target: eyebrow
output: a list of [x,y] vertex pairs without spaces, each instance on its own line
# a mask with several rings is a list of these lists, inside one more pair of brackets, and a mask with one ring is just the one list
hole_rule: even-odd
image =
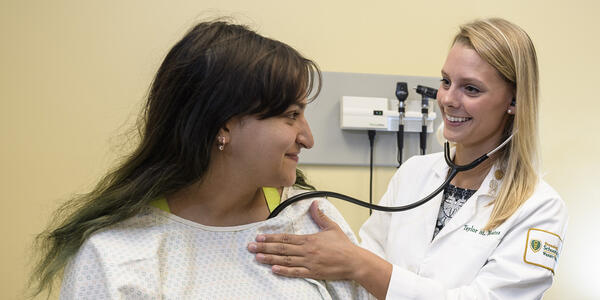
[[296,102],[291,105],[289,106],[294,106],[294,105],[301,109],[302,110],[304,110],[306,107],[307,103],[305,102]]
[[[471,77],[463,77],[459,79],[463,82],[470,83],[471,83],[479,85],[486,85],[481,80]],[[442,70],[441,69],[442,77],[449,77],[447,73]]]

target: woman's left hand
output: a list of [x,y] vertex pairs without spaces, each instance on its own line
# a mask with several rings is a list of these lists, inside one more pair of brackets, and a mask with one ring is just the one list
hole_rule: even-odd
[[318,209],[317,200],[311,204],[310,210],[311,216],[322,231],[314,234],[306,235],[280,234],[264,234],[256,236],[256,242],[248,243],[248,250],[256,255],[256,260],[261,263],[272,265],[272,271],[277,274],[289,277],[300,277],[326,280],[355,279],[359,270],[362,248],[352,243],[337,224],[330,219]]

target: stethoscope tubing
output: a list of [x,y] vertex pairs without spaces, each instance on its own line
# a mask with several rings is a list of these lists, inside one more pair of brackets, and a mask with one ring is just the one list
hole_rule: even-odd
[[342,200],[364,207],[379,211],[390,212],[397,212],[409,210],[425,204],[432,199],[446,188],[454,177],[460,172],[471,170],[476,167],[489,158],[492,154],[496,152],[509,142],[512,138],[516,130],[506,140],[493,150],[481,156],[472,162],[466,165],[456,165],[450,156],[450,150],[449,143],[445,141],[444,148],[444,157],[446,162],[450,169],[450,171],[444,182],[435,190],[427,196],[420,200],[404,206],[389,207],[368,203],[346,195],[334,192],[326,191],[312,191],[303,193],[289,198],[276,207],[269,215],[267,219],[275,217],[284,209],[295,202],[306,199],[321,197],[330,197]]
[[487,154],[480,157],[471,163],[465,166],[455,165],[450,158],[449,147],[447,141],[445,144],[445,157],[446,161],[451,168],[449,174],[443,184],[430,194],[422,199],[413,203],[403,206],[389,207],[368,203],[346,195],[334,192],[326,191],[312,191],[300,194],[289,198],[283,202],[272,211],[268,217],[268,219],[275,217],[284,209],[288,206],[298,201],[311,198],[324,197],[330,197],[342,200],[367,208],[379,211],[390,212],[397,212],[409,210],[425,204],[441,192],[450,182],[454,178],[458,172],[469,170],[475,167],[488,158]]

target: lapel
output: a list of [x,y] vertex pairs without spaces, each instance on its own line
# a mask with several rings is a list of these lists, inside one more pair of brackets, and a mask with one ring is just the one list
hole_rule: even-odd
[[[462,227],[468,222],[473,220],[479,210],[491,200],[494,198],[500,187],[502,180],[500,179],[496,179],[494,175],[498,169],[496,164],[494,164],[486,176],[480,187],[458,211],[454,217],[445,225],[432,242],[432,243]],[[433,222],[435,224],[437,217],[437,213]],[[454,155],[454,148],[451,154]]]
[[[426,253],[431,241],[443,195],[440,193],[423,205],[412,210],[408,211],[411,216],[409,220],[410,224],[405,230],[411,230],[408,234],[408,244],[400,247],[398,252],[405,258],[411,257],[410,261],[421,261]],[[415,199],[412,202],[422,199],[427,196],[442,184],[445,179],[449,169],[442,155],[442,157],[433,164],[432,171],[419,185],[421,191],[414,194]],[[407,218],[401,213],[396,213],[397,218]],[[397,241],[391,244],[397,244]]]
[[[424,216],[421,218],[423,231],[421,236],[425,237],[424,240],[424,246],[426,247],[431,243],[431,239],[433,235],[443,196],[443,191],[431,199],[428,203],[424,204],[425,208]],[[421,194],[419,200],[429,195],[433,191],[443,184],[447,176],[450,169],[446,163],[443,157],[434,165],[433,174],[426,186],[429,187]],[[451,150],[451,155],[454,155],[454,147]]]

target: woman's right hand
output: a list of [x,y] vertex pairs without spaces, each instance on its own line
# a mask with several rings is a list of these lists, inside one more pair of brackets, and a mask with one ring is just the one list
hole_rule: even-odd
[[322,231],[315,234],[306,235],[282,234],[262,234],[256,237],[256,243],[249,243],[248,250],[256,254],[256,261],[272,265],[272,271],[277,274],[289,277],[300,277],[324,280],[353,279],[355,266],[350,261],[355,258],[360,247],[352,243],[337,224],[331,220],[318,209],[317,200],[311,204],[310,211],[311,215]]
[[352,243],[337,224],[327,217],[319,208],[316,200],[311,205],[310,210],[311,216],[322,231],[316,234],[304,235],[282,234],[263,234],[256,237],[256,242],[249,243],[248,250],[256,255],[256,260],[262,263],[272,265],[272,271],[277,274],[288,277],[299,277],[326,280],[339,280],[344,279],[355,280],[378,298],[384,298],[391,275],[392,265],[371,252]]

